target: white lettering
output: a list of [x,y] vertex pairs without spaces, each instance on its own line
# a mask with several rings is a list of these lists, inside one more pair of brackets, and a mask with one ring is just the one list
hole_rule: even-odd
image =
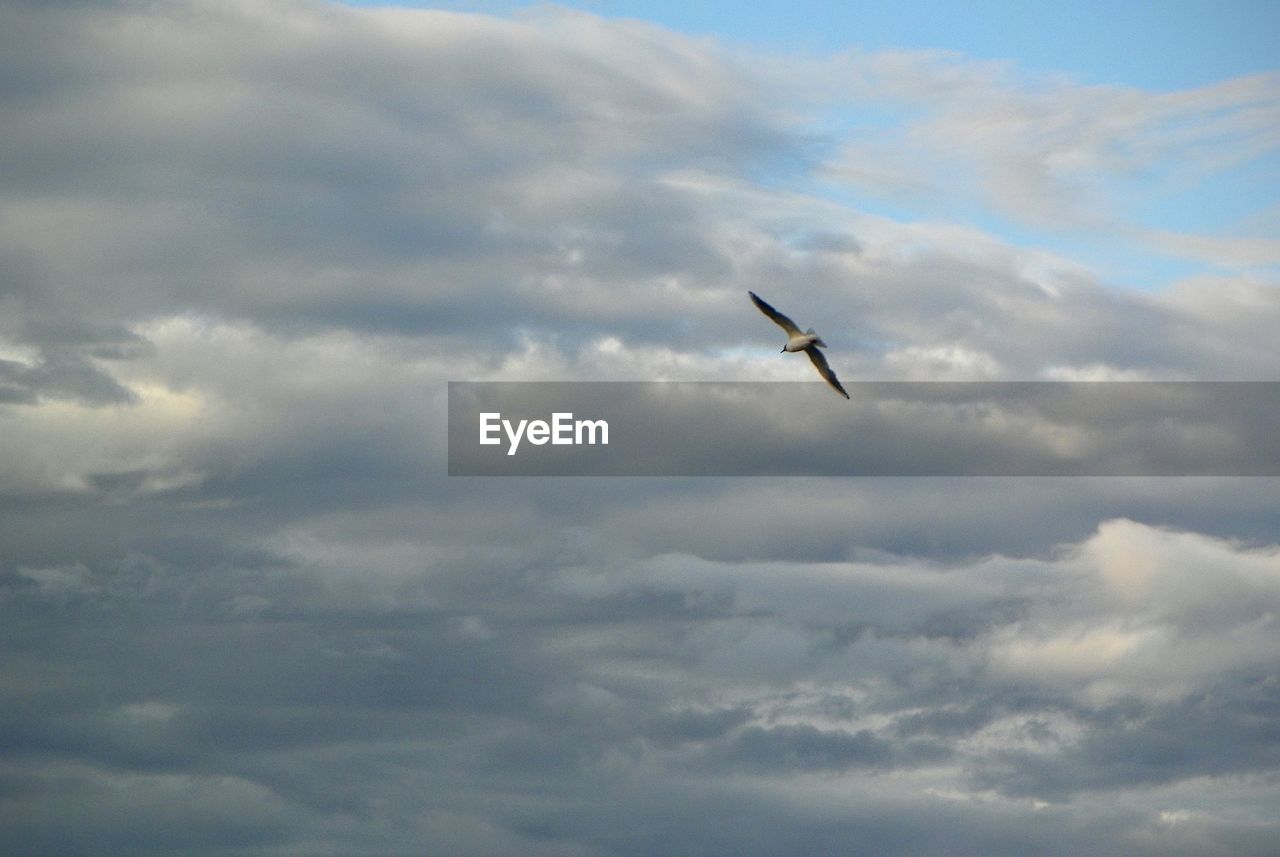
[[556,445],[609,445],[608,423],[604,420],[573,420],[573,414],[568,412],[553,413],[551,422],[522,419],[514,423],[496,412],[485,412],[480,414],[479,431],[481,445],[496,445],[502,442],[498,434],[500,428],[505,434],[508,441],[507,456],[514,456],[522,440],[528,440],[531,444],[541,446],[549,442]]
[[573,436],[570,432],[572,427],[570,421],[572,418],[572,413],[560,412],[553,413],[553,425],[554,429],[552,439],[552,443],[556,445],[568,445],[574,443]]
[[526,437],[529,442],[538,445],[543,445],[549,440],[550,428],[546,421],[536,420],[530,422],[526,433]]
[[499,431],[500,426],[493,421],[501,418],[500,413],[492,412],[483,412],[479,414],[480,420],[480,436],[479,443],[482,445],[498,445],[501,441],[501,437],[490,437],[490,433]]
[[503,427],[511,442],[507,455],[514,455],[519,444],[522,435],[528,422],[529,421],[521,419],[516,427],[516,431],[513,434],[511,421],[506,420],[502,420]]
[[599,429],[600,435],[600,443],[608,446],[608,423],[604,420],[580,420],[575,423],[575,444],[580,445],[584,444],[583,435],[585,429],[588,439],[586,443],[596,445],[596,430]]

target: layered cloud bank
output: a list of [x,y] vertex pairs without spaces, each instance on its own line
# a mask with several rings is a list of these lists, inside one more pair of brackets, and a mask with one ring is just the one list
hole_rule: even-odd
[[[749,288],[815,319],[843,380],[1278,380],[1276,242],[1251,230],[1179,235],[1125,203],[1132,188],[1186,183],[1275,154],[1280,86],[1271,74],[1170,94],[1024,78],[1017,69],[939,53],[769,56],[648,26],[553,10],[515,19],[302,2],[0,5],[0,641],[0,849],[7,853],[376,854],[1266,854],[1277,839],[1278,489],[1273,479],[641,480],[449,480],[444,474],[446,380],[811,380],[808,361],[774,353],[776,333],[744,297]],[[1188,266],[1158,288],[1132,289],[1126,276],[1156,258]],[[1074,255],[1055,243],[1058,235],[1105,235],[1106,253]],[[873,207],[886,198],[926,213],[908,221]]]
[[[1280,552],[1116,518],[1046,557],[989,556],[948,562],[868,552],[867,559],[795,562],[737,542],[752,520],[710,517],[701,526],[749,556],[710,559],[649,533],[661,496],[625,508],[643,521],[613,540],[598,516],[555,526],[525,504],[483,503],[483,525],[469,511],[410,505],[307,517],[259,539],[202,543],[198,533],[128,531],[151,550],[46,567],[17,567],[4,602],[9,683],[6,834],[15,849],[204,852],[318,850],[408,854],[426,845],[463,853],[720,853],[776,853],[806,842],[831,849],[852,838],[874,853],[1266,853],[1277,832],[1273,816],[1276,613],[1280,605]],[[835,503],[876,502],[878,490],[836,492]],[[483,545],[467,528],[504,532]]]

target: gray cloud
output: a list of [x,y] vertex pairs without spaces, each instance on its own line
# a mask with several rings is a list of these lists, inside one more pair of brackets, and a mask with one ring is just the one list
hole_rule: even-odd
[[[555,11],[514,19],[288,2],[6,5],[0,11],[0,159],[0,722],[0,843],[5,853],[626,855],[743,853],[1264,855],[1275,847],[1276,482],[1270,479],[611,479],[461,480],[445,477],[446,380],[810,379],[811,368],[769,351],[775,335],[741,293],[753,288],[822,329],[843,379],[1275,379],[1275,284],[1255,271],[1194,279],[1151,293],[1111,288],[1081,264],[950,222],[899,223],[797,191],[845,141],[815,132],[814,64],[761,56],[639,24]],[[863,57],[905,93],[977,93],[992,71],[955,60],[951,85],[913,58]],[[1256,81],[1185,95],[1182,100],[1235,104]]]
[[[1116,523],[1055,560],[983,560],[948,566],[882,556],[877,564],[711,563],[677,555],[612,563],[588,544],[565,545],[565,531],[545,530],[551,543],[440,561],[448,543],[430,531],[391,545],[366,540],[397,529],[393,515],[335,518],[316,542],[289,536],[290,549],[269,562],[218,558],[202,569],[133,556],[89,567],[22,568],[6,583],[5,646],[15,679],[5,726],[11,776],[37,761],[44,773],[17,792],[30,801],[59,768],[91,809],[110,799],[107,780],[138,790],[163,789],[170,806],[157,817],[148,798],[129,810],[108,802],[120,827],[71,811],[73,829],[102,831],[116,847],[193,847],[237,836],[267,852],[309,828],[368,852],[408,850],[412,836],[443,836],[455,814],[508,839],[500,849],[575,847],[641,853],[666,845],[693,854],[723,849],[744,808],[781,826],[744,852],[768,854],[810,818],[817,848],[844,835],[863,835],[889,849],[943,835],[919,816],[953,818],[961,852],[1051,846],[1056,833],[1101,850],[1151,824],[1165,832],[1149,847],[1193,850],[1186,830],[1204,831],[1213,808],[1196,803],[1180,834],[1157,816],[1188,811],[1183,783],[1227,775],[1242,806],[1267,794],[1240,776],[1271,770],[1269,712],[1274,706],[1270,656],[1238,643],[1275,599],[1274,554],[1132,524]],[[1184,592],[1175,567],[1149,583],[1155,604],[1115,602],[1129,580],[1097,581],[1094,571],[1146,540],[1156,555],[1187,556],[1183,540],[1215,553],[1219,575],[1239,583]],[[1125,624],[1162,623],[1150,653],[1115,656],[1096,638],[1122,616]],[[1168,804],[1131,803],[1128,819],[1080,807],[1100,791],[1121,797],[1133,785],[1171,791]],[[821,790],[823,781],[864,796],[867,814],[793,804],[795,788]],[[996,790],[977,814],[928,793],[960,793],[971,787]],[[1203,623],[1176,610],[1185,597],[1218,614],[1216,637],[1203,640]],[[1007,648],[1030,644],[1035,678],[1007,672]],[[1045,640],[1057,634],[1081,644],[1063,674]],[[1211,672],[1178,669],[1203,641],[1219,651]],[[1245,842],[1266,827],[1263,814],[1212,835]],[[237,810],[234,794],[263,796],[235,827],[218,820]],[[394,813],[428,807],[427,819],[395,833]],[[177,810],[195,793],[208,793],[201,822]],[[494,847],[477,829],[461,844],[464,851]],[[1144,678],[1096,693],[1130,668]],[[1069,819],[1082,813],[1101,826],[1089,836]],[[928,790],[903,792],[892,782],[907,774]],[[1160,681],[1193,683],[1170,697]],[[1049,586],[1066,587],[1068,612]]]

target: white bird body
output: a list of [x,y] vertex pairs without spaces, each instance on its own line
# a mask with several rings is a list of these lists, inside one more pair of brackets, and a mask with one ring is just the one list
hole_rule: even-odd
[[787,316],[779,312],[752,292],[748,291],[749,295],[754,304],[769,318],[785,330],[789,338],[783,347],[782,352],[805,352],[822,377],[837,391],[848,400],[849,396],[828,364],[824,356],[818,349],[827,347],[825,342],[817,335],[813,328],[803,331]]
[[786,344],[783,348],[783,351],[793,353],[807,350],[811,346],[827,347],[826,345],[816,334],[812,329],[804,333],[797,333],[790,336]]

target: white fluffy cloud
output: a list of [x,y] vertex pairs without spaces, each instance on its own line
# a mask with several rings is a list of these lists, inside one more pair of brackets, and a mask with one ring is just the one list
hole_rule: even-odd
[[1066,569],[1053,576],[1061,581],[1075,579],[1044,603],[1045,613],[1001,631],[992,641],[992,659],[997,670],[1031,681],[1063,682],[1101,700],[1131,694],[1175,699],[1224,675],[1266,669],[1277,634],[1280,603],[1280,555],[1275,546],[1250,550],[1198,534],[1163,531],[1125,520],[1104,522],[1096,534],[1073,553]]

